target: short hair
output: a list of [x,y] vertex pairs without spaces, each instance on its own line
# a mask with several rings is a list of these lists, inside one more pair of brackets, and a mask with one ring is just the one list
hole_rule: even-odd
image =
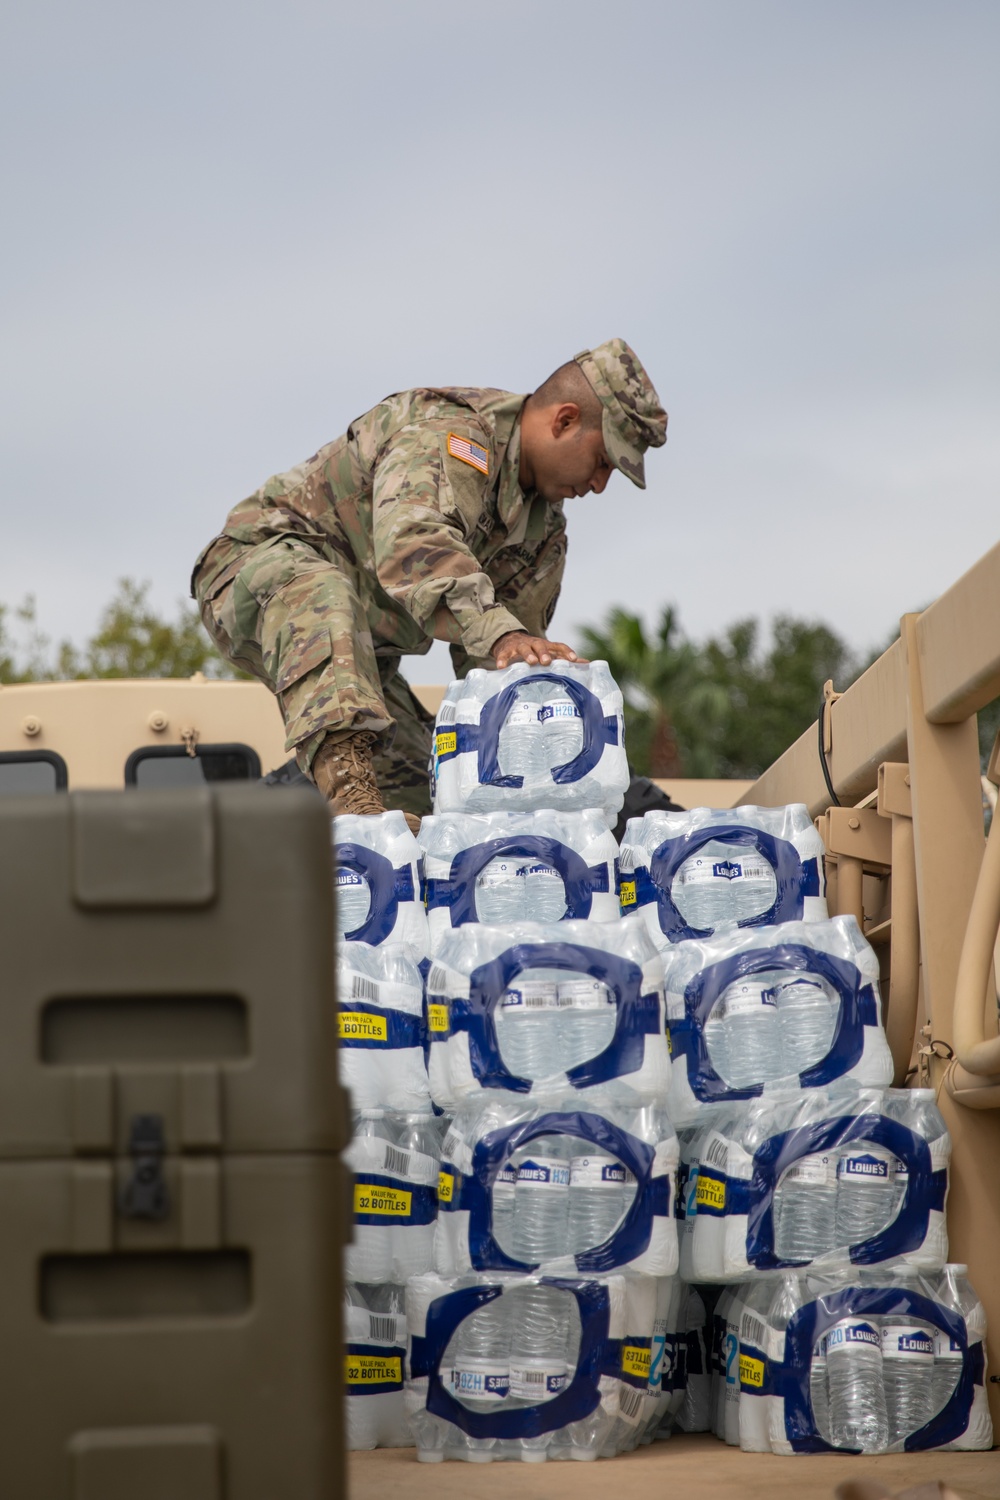
[[558,367],[535,391],[530,399],[539,406],[548,406],[572,402],[579,407],[581,427],[588,429],[600,428],[602,424],[603,407],[601,401],[581,367],[574,359]]

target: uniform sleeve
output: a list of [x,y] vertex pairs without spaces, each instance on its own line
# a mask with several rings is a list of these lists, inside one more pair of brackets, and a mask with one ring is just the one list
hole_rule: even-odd
[[[376,574],[381,588],[429,634],[433,633],[435,614],[443,605],[453,617],[464,649],[472,656],[487,657],[493,644],[505,633],[525,628],[518,617],[497,597],[493,584],[468,544],[486,513],[485,499],[490,477],[477,466],[453,455],[452,449],[466,442],[478,445],[470,451],[476,459],[485,448],[488,469],[494,461],[487,434],[468,420],[457,419],[448,424],[430,422],[410,425],[399,430],[377,456],[373,482],[373,542]],[[449,435],[461,440],[449,445]]]

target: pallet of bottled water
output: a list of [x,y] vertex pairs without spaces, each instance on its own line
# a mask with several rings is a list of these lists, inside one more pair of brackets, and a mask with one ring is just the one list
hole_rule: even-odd
[[707,936],[727,922],[749,927],[796,921],[814,921],[827,919],[824,845],[803,804],[774,808],[746,806],[720,810],[701,808],[686,812],[652,811],[628,821],[620,855],[622,910],[641,912],[659,946]]
[[618,921],[620,914],[617,867],[618,847],[602,813],[594,809],[566,812],[543,809],[534,812],[446,813],[423,818],[419,840],[423,856],[425,901],[432,952],[446,933],[468,922],[502,925],[523,921],[556,922],[564,920]]
[[747,1104],[723,1107],[685,1143],[682,1237],[686,1273],[697,1282],[741,1280],[754,1273],[771,1274],[792,1267],[819,1269],[855,1265],[937,1272],[947,1263],[948,1245],[945,1211],[951,1142],[932,1090],[857,1089],[843,1088],[765,1097]]
[[374,815],[339,815],[332,820],[336,929],[337,939],[374,945],[386,943],[407,944],[420,959],[428,952],[427,922],[421,892],[420,851],[401,811],[396,810]]
[[468,812],[601,809],[610,827],[615,824],[630,778],[624,746],[623,698],[604,661],[586,665],[558,661],[545,668],[517,664],[502,671],[475,669],[448,687],[436,719],[432,752],[431,779],[435,813]]
[[788,1276],[774,1287],[762,1282],[735,1289],[739,1309],[740,1447],[788,1454],[835,1449],[870,1453],[940,1448],[983,1449],[992,1446],[992,1428],[986,1394],[985,1313],[962,1265],[948,1264],[940,1273],[846,1272],[838,1276]]
[[366,1284],[401,1284],[432,1267],[441,1151],[441,1123],[428,1113],[398,1113],[380,1109],[366,1109],[355,1114],[352,1121],[352,1140],[342,1157],[353,1174],[353,1241],[345,1248],[345,1273],[349,1281]]
[[656,1101],[666,1095],[671,1073],[664,1025],[662,961],[639,917],[615,922],[517,923],[502,927],[467,924],[448,932],[440,941],[426,985],[431,1095],[440,1109],[453,1110],[462,1099],[491,1090],[520,1094],[548,1092],[555,1086],[585,1094],[593,1088],[623,1102]]
[[348,1451],[412,1445],[405,1409],[403,1388],[406,1351],[406,1325],[403,1307],[405,1291],[402,1286],[380,1285],[362,1286],[347,1282],[343,1313],[346,1440]]
[[337,947],[338,1051],[338,1072],[341,1083],[350,1091],[355,1110],[383,1109],[403,1113],[432,1112],[424,1050],[425,1036],[423,978],[412,951],[404,945],[385,944],[375,947],[362,943],[341,942]]
[[476,1270],[532,1272],[542,1265],[551,1273],[578,1276],[624,1269],[652,1276],[673,1276],[678,1262],[674,1206],[678,1142],[663,1105],[626,1106],[557,1095],[543,1101],[509,1095],[476,1097],[462,1106],[452,1120],[443,1144],[434,1258],[436,1271],[445,1276]]
[[663,950],[667,1011],[673,1062],[670,1109],[677,1128],[691,1124],[719,1105],[755,1097],[771,1086],[806,1089],[823,1088],[842,1080],[877,1087],[889,1085],[894,1067],[882,1023],[877,957],[852,916],[838,916],[824,921],[787,923],[761,928],[724,928],[711,937],[677,943]]
[[406,1405],[419,1459],[426,1462],[448,1458],[480,1463],[496,1460],[596,1459],[636,1448],[657,1418],[661,1401],[664,1339],[656,1330],[670,1298],[671,1279],[613,1274],[594,1278],[478,1275],[445,1278],[433,1275],[412,1278],[407,1287],[406,1308],[409,1348]]

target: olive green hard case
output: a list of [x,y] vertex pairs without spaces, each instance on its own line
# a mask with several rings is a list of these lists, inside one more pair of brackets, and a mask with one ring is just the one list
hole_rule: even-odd
[[81,793],[0,803],[0,1495],[18,1500],[333,1500],[343,1494],[341,1249],[350,1232],[349,1176],[337,1157],[349,1136],[346,1097],[337,1082],[330,824],[322,805],[309,793],[220,786],[182,792]]

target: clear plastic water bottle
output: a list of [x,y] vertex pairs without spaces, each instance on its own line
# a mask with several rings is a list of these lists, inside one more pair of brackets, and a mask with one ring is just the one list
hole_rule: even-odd
[[830,1440],[834,1446],[855,1449],[870,1453],[884,1450],[888,1443],[888,1423],[883,1385],[881,1333],[875,1321],[859,1317],[848,1317],[835,1324],[827,1333],[827,1367],[830,1420]]
[[529,1281],[514,1290],[511,1295],[512,1309],[510,1367],[510,1399],[519,1403],[535,1405],[550,1401],[565,1389],[568,1377],[567,1362],[567,1346],[569,1315],[568,1294],[558,1288]]
[[338,939],[362,927],[368,919],[371,905],[371,895],[368,883],[359,873],[345,866],[339,866],[336,871],[335,884],[336,935]]
[[[571,1156],[568,1202],[569,1250],[573,1255],[591,1249],[609,1240],[625,1212],[627,1188],[635,1182],[628,1170],[611,1154],[588,1145],[585,1150]],[[583,1144],[576,1142],[577,1149]]]
[[771,987],[761,983],[758,975],[752,975],[727,986],[720,1003],[725,1023],[725,1048],[727,1071],[727,1081],[732,1088],[739,1089],[767,1082],[780,1076],[782,1069],[776,1000]]
[[684,861],[674,876],[671,893],[673,901],[688,926],[697,929],[713,929],[723,922],[745,920],[765,913],[774,904],[777,887],[773,868],[756,850],[712,839]]
[[[360,1212],[365,1213],[363,1189],[369,1176],[385,1174],[387,1153],[395,1145],[395,1134],[384,1111],[376,1108],[361,1112],[355,1123],[353,1138],[347,1154],[348,1164],[354,1173],[357,1185],[355,1200]],[[379,1283],[392,1281],[393,1233],[389,1219],[383,1224],[355,1224],[353,1242],[345,1246],[345,1274],[352,1282]]]
[[[948,1133],[946,1124],[937,1105],[934,1089],[887,1090],[884,1101],[884,1114],[905,1126],[926,1142],[936,1157],[935,1146],[940,1147]],[[908,1189],[909,1175],[907,1163],[900,1158],[894,1161],[892,1219],[896,1218],[903,1204]],[[932,1169],[937,1163],[932,1162]]]
[[492,1231],[494,1239],[503,1251],[508,1254],[513,1254],[513,1222],[517,1169],[519,1162],[518,1157],[510,1157],[502,1164],[494,1180],[492,1191]]
[[822,1337],[816,1343],[813,1350],[810,1367],[810,1401],[816,1430],[825,1441],[830,1441],[830,1421],[826,1338]]
[[565,1255],[567,1251],[569,1182],[570,1174],[568,1143],[564,1137],[549,1136],[535,1140],[519,1164],[515,1188],[513,1238],[516,1258],[528,1264],[535,1265]]
[[727,1337],[732,1320],[731,1312],[736,1296],[736,1288],[724,1287],[719,1294],[712,1316],[711,1357],[711,1408],[710,1429],[716,1437],[724,1440],[727,1372],[738,1357],[738,1325],[737,1321],[735,1345],[729,1346]]
[[841,1153],[837,1166],[836,1240],[838,1245],[848,1247],[859,1245],[876,1235],[890,1222],[893,1215],[893,1189],[894,1155],[883,1147],[864,1141],[848,1143]]
[[[496,1411],[503,1407],[508,1397],[510,1378],[510,1319],[509,1298],[504,1295],[484,1304],[463,1320],[458,1330],[450,1373],[451,1392],[462,1404],[480,1412]],[[462,1439],[468,1461],[490,1461],[496,1438],[476,1439],[465,1435]]]
[[776,1253],[781,1259],[801,1263],[809,1262],[833,1250],[836,1243],[837,1176],[837,1154],[831,1151],[804,1156],[794,1163],[783,1173],[774,1196],[774,1240]]
[[618,1014],[612,993],[602,981],[580,975],[562,976],[558,989],[561,1069],[567,1070],[599,1055],[610,1044],[616,1027]]
[[498,738],[497,758],[501,775],[521,775],[526,781],[538,779],[544,767],[543,729],[539,719],[539,710],[547,695],[549,684],[529,679],[518,684],[517,696],[503,723]]
[[723,1006],[716,1004],[709,1016],[704,1028],[704,1039],[709,1057],[709,1061],[716,1074],[725,1081],[729,1082],[729,1069],[727,1045],[727,1031]]
[[566,914],[567,907],[564,881],[558,870],[543,860],[529,859],[519,864],[518,877],[523,886],[524,914],[525,918],[532,921],[547,922],[561,921]]
[[[426,1188],[436,1186],[441,1154],[439,1128],[433,1116],[418,1114],[403,1115],[396,1144],[387,1146],[387,1172],[415,1185]],[[433,1265],[434,1222],[425,1224],[393,1225],[393,1278],[403,1284],[409,1277],[429,1271]]]
[[838,1010],[837,1003],[820,980],[798,977],[777,981],[775,989],[782,1054],[782,1073],[787,1076],[797,1074],[819,1063],[830,1051]]
[[564,1070],[558,1042],[560,970],[525,969],[512,981],[502,997],[496,1012],[496,1023],[500,1050],[508,1069],[516,1076],[534,1080],[550,1077]]
[[926,1424],[933,1414],[933,1386],[935,1351],[934,1329],[903,1313],[883,1315],[881,1321],[883,1382],[889,1432],[889,1445],[895,1445]]
[[[968,1267],[961,1263],[948,1263],[941,1274],[938,1286],[938,1296],[942,1305],[966,1319],[970,1342],[979,1323],[985,1324],[985,1315],[978,1297],[968,1282]],[[935,1358],[932,1382],[932,1415],[941,1411],[953,1394],[962,1369],[963,1357],[961,1347],[945,1330],[938,1330],[936,1338]]]
[[549,683],[547,695],[538,712],[538,717],[543,733],[543,757],[546,771],[567,764],[580,754],[583,744],[583,722],[580,713],[563,686]]
[[519,861],[516,855],[505,855],[492,859],[478,875],[475,882],[475,904],[477,916],[480,922],[503,926],[526,918],[524,881],[519,876]]

